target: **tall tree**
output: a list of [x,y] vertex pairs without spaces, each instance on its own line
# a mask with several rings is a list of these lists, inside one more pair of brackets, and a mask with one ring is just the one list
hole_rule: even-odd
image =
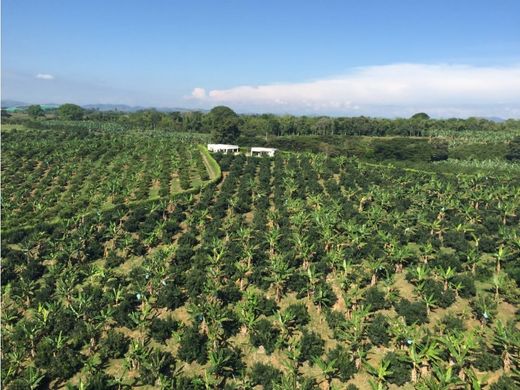
[[83,119],[84,113],[84,109],[79,106],[74,104],[67,103],[62,105],[58,108],[58,112],[59,116],[63,119],[70,120],[79,120]]
[[239,123],[241,121],[236,113],[228,107],[224,106],[217,106],[212,109],[208,115],[209,117],[209,124],[211,128],[212,137],[214,142],[223,143],[235,143],[240,135]]
[[45,116],[45,112],[44,111],[40,105],[30,105],[27,109],[27,114],[32,118],[44,117]]

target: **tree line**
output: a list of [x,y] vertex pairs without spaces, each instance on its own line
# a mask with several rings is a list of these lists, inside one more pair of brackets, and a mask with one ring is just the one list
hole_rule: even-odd
[[[483,118],[472,117],[465,119],[456,118],[444,119],[433,119],[424,113],[418,113],[409,118],[398,118],[392,119],[367,117],[363,116],[353,117],[305,116],[262,114],[246,114],[238,115],[236,124],[243,135],[248,136],[327,135],[380,136],[428,136],[436,131],[449,130],[458,132],[467,131],[506,131],[510,129],[518,129],[520,125],[520,120],[511,119],[501,122],[497,122]],[[226,117],[235,116],[231,109],[222,106],[216,107],[208,112],[195,111],[183,112],[161,112],[154,109],[148,109],[132,112],[88,110],[73,104],[65,104],[53,110],[44,110],[38,105],[29,106],[26,110],[27,114],[33,119],[44,118],[45,116],[69,120],[91,120],[107,122],[115,122],[129,128],[135,128],[153,130],[157,129],[184,132],[211,132],[213,128],[216,110],[227,111]],[[8,117],[8,113],[2,111],[2,117]]]

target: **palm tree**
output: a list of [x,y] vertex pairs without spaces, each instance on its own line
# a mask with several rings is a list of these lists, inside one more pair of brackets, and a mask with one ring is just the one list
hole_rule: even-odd
[[470,353],[476,346],[476,341],[472,333],[452,332],[451,333],[444,335],[440,338],[440,342],[446,347],[450,358],[449,362],[450,366],[454,366],[458,369],[459,373],[458,375],[461,381],[465,381],[466,377],[466,369],[469,365],[468,357]]
[[326,360],[320,357],[313,357],[313,361],[316,366],[320,369],[323,380],[324,386],[324,390],[330,389],[333,377],[337,374],[336,361],[335,359],[330,360]]
[[505,245],[500,245],[499,249],[498,249],[497,253],[493,254],[496,260],[496,274],[500,273],[501,269],[501,265],[502,261],[503,261],[509,257],[509,253],[505,247],[503,246]]
[[375,383],[371,378],[369,381],[370,386],[372,390],[383,390],[388,388],[386,381],[387,377],[393,373],[390,369],[389,371],[390,362],[384,359],[379,362],[378,366],[373,366],[368,363],[365,363],[365,366],[369,374],[377,378]]
[[510,372],[515,355],[517,360],[520,364],[520,347],[520,334],[516,328],[514,323],[512,322],[505,324],[500,320],[498,320],[493,333],[493,345],[498,351],[502,351],[501,355],[504,372],[506,374]]
[[428,295],[423,294],[421,295],[424,302],[426,304],[427,314],[429,317],[431,310],[431,308],[436,305],[436,301],[437,302],[433,295],[434,294]]
[[438,269],[439,275],[442,279],[444,283],[444,291],[447,291],[449,285],[449,281],[455,276],[455,270],[450,267],[452,266],[448,266],[448,268],[444,269],[445,268],[440,268]]
[[293,273],[294,270],[281,255],[275,255],[270,258],[270,274],[268,278],[275,290],[275,298],[277,303],[279,303],[281,298],[282,293],[285,287],[286,282]]

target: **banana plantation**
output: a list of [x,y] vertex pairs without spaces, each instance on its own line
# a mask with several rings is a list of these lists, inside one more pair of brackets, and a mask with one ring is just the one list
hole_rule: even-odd
[[366,163],[357,159],[306,153],[281,153],[271,158],[203,154],[196,136],[105,132],[28,131],[4,133],[2,162],[4,230],[2,240],[2,385],[7,389],[65,388],[70,389],[362,389],[514,389],[520,386],[520,182],[519,176],[447,175]]

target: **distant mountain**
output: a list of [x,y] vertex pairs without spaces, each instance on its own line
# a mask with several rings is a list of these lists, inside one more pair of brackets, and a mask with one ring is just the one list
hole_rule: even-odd
[[133,112],[149,109],[154,109],[161,112],[190,112],[197,111],[206,112],[209,110],[196,109],[192,109],[176,107],[164,107],[136,106],[132,106],[121,104],[89,104],[85,105],[82,105],[83,108],[88,109],[92,109],[102,111],[110,111]]
[[4,108],[19,107],[23,106],[27,106],[30,104],[23,102],[14,100],[10,100],[8,99],[6,100],[1,100],[1,107]]
[[[192,111],[208,112],[208,110],[200,109],[193,109],[177,107],[157,107],[159,108],[148,106],[133,106],[122,104],[88,104],[80,106],[86,109],[90,109],[102,111],[134,112],[147,109],[155,109],[161,112],[194,112]],[[38,103],[30,103],[7,99],[1,101],[1,107],[5,109],[22,109],[32,104],[40,104]],[[52,109],[60,106],[59,104],[49,103],[44,104],[40,103],[43,109]]]
[[492,121],[498,123],[504,122],[506,120],[500,117],[491,116],[493,117],[491,117],[483,117],[483,119],[488,119],[486,120]]

